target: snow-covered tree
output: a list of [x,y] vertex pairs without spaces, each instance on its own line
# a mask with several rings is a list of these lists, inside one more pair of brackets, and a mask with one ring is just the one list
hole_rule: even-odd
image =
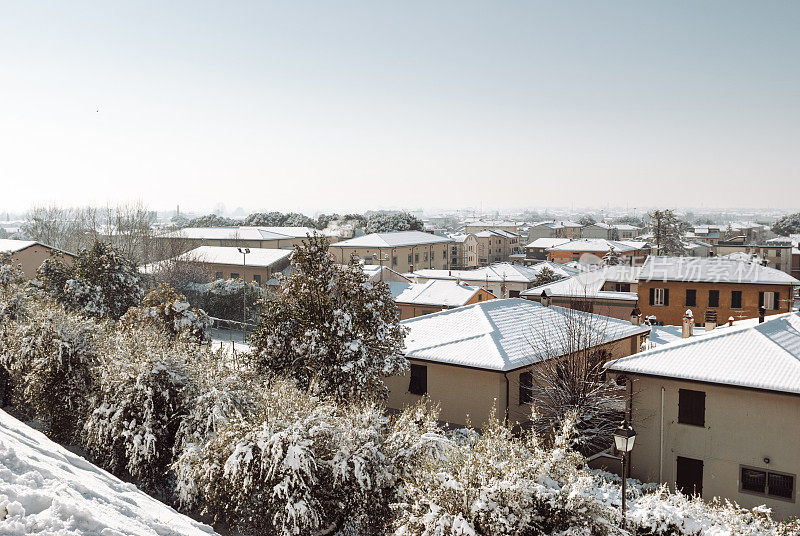
[[363,272],[354,262],[347,266],[336,265],[328,250],[328,241],[323,237],[311,237],[295,250],[292,260],[293,273],[282,280],[280,292],[263,302],[259,327],[250,339],[258,369],[269,373],[293,377],[302,389],[341,400],[348,399],[362,400],[385,397],[387,391],[381,379],[401,372],[409,366],[401,353],[405,329],[398,324],[399,314],[385,284],[369,285]]
[[191,307],[185,297],[176,293],[168,284],[164,283],[149,293],[144,299],[140,307],[132,307],[121,319],[121,323],[126,326],[151,325],[163,330],[171,337],[186,336],[198,342],[206,342],[208,338],[208,333],[211,323],[207,314],[201,309]]
[[71,267],[56,257],[47,260],[38,268],[35,284],[47,291],[49,295],[69,308],[90,316],[105,317],[117,320],[131,307],[137,305],[142,298],[143,292],[142,279],[134,264],[111,245],[103,242],[96,242],[91,248],[80,250]]
[[92,370],[97,361],[96,334],[103,328],[95,322],[65,311],[60,305],[40,303],[30,309],[24,322],[19,325],[15,335],[16,341],[5,364],[11,369],[21,408],[43,423],[47,432],[54,440],[64,443],[71,443],[76,439],[84,421],[87,408],[87,399],[92,390]]
[[17,353],[17,344],[19,340],[17,320],[27,314],[27,303],[23,283],[23,273],[19,266],[15,265],[10,254],[4,253],[0,255],[0,406],[5,405],[9,400],[13,384],[9,368]]
[[654,241],[656,246],[656,254],[661,255],[680,256],[685,254],[685,249],[683,243],[683,238],[685,222],[683,222],[676,217],[672,210],[666,209],[664,210],[656,210],[648,214],[650,221],[650,230],[654,237]]
[[625,260],[616,249],[612,244],[607,253],[603,256],[602,260],[604,265],[611,266],[626,264]]
[[406,212],[386,212],[382,211],[370,214],[366,221],[365,232],[370,233],[415,230],[423,230],[424,226],[423,222],[414,216]]
[[166,474],[173,461],[173,449],[177,432],[183,417],[188,414],[193,387],[191,362],[195,359],[196,347],[171,344],[160,332],[150,327],[130,330],[119,330],[110,335],[103,344],[97,378],[97,394],[93,397],[84,431],[84,445],[91,458],[100,465],[121,478],[131,480],[146,491],[164,496],[172,491]]
[[534,282],[534,286],[538,286],[550,283],[557,281],[562,278],[554,272],[549,266],[544,266],[537,274]]
[[780,236],[789,236],[793,234],[800,234],[800,212],[794,214],[790,214],[782,217],[777,220],[772,224],[771,229],[773,232]]

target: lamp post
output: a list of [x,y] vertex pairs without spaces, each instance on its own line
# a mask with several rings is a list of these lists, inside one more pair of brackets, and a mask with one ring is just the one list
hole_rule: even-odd
[[633,449],[636,433],[630,424],[626,420],[622,422],[621,426],[614,431],[614,437],[616,449],[621,453],[622,465],[622,503],[621,507],[622,519],[622,527],[625,528],[626,504],[626,483],[627,479],[626,468],[626,462],[627,454]]
[[238,247],[238,251],[243,255],[243,274],[242,272],[243,280],[243,321],[242,325],[243,335],[243,343],[246,336],[246,255],[250,253],[250,249],[245,247],[245,248]]

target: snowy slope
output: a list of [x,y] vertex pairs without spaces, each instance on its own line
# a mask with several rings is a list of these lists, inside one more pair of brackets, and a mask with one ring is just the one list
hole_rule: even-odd
[[7,536],[28,534],[70,536],[118,536],[122,535],[149,536],[196,536],[217,534],[209,527],[194,521],[138,490],[134,485],[125,483],[48,439],[43,435],[0,410],[0,535]]

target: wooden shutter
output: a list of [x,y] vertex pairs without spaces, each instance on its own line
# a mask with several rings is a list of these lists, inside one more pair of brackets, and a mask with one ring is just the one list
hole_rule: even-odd
[[764,292],[762,291],[763,292],[759,292],[758,305],[760,307],[764,305]]
[[655,297],[655,290],[654,288],[650,288],[649,291],[649,305],[654,305]]
[[678,423],[700,426],[704,426],[705,410],[705,392],[686,389],[679,389],[678,418]]
[[666,288],[664,290],[664,306],[669,306],[669,290],[670,289]]
[[523,405],[528,404],[532,401],[532,372],[521,372],[519,379],[519,405]]
[[774,292],[774,310],[780,310],[780,292],[775,291],[777,292]]
[[683,493],[687,495],[697,495],[702,496],[703,466],[703,461],[679,456],[677,458],[676,487]]

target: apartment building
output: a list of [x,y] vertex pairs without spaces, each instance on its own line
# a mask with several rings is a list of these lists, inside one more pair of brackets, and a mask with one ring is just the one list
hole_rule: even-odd
[[476,233],[489,230],[497,229],[513,233],[518,233],[520,225],[516,222],[503,220],[479,220],[466,223],[464,230],[465,233]]
[[492,229],[476,232],[474,235],[477,241],[478,261],[478,266],[486,266],[493,263],[504,262],[508,261],[511,255],[521,254],[522,250],[520,243],[520,235],[516,233],[499,229]]
[[581,237],[582,224],[566,220],[559,221],[546,221],[533,223],[529,228],[528,233],[528,242],[532,242],[538,238],[563,238],[576,239]]
[[454,269],[472,269],[478,267],[478,240],[474,233],[456,233],[447,235],[453,242],[450,248],[450,262],[449,266]]
[[366,264],[383,265],[399,272],[412,272],[419,269],[446,269],[450,268],[451,249],[455,242],[450,238],[419,231],[401,231],[399,232],[375,233],[357,237],[332,244],[329,250],[338,263],[346,264],[354,257]]
[[644,316],[654,316],[658,322],[673,325],[681,325],[686,310],[691,310],[697,324],[712,323],[717,324],[726,322],[731,316],[736,320],[758,317],[761,305],[765,308],[765,314],[770,315],[791,311],[793,290],[800,285],[800,281],[783,272],[759,264],[715,257],[708,258],[651,256],[647,258],[639,274],[639,306]]
[[616,241],[598,238],[582,238],[555,245],[547,249],[548,260],[559,263],[566,263],[580,260],[585,255],[601,259],[612,252],[620,257],[626,265],[641,265],[649,253],[650,249],[648,242],[628,242]]

